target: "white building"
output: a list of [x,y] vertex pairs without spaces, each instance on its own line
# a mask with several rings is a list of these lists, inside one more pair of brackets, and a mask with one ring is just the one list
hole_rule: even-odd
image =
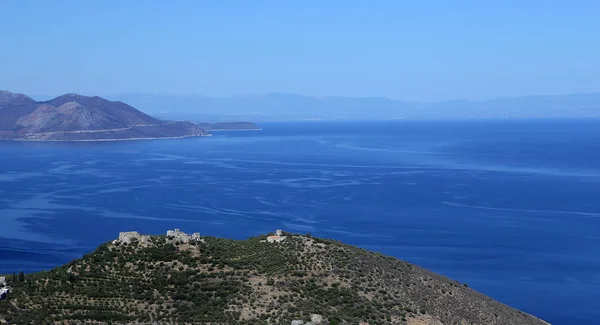
[[0,286],[5,286],[7,282],[6,281],[6,277],[0,277]]
[[188,243],[191,241],[203,241],[200,236],[200,233],[196,232],[191,235],[185,233],[176,228],[176,229],[167,231],[166,235],[174,240],[174,241],[184,243]]
[[169,237],[173,237],[177,236],[182,233],[180,230],[181,229],[176,228],[173,230],[167,230],[166,234],[168,238]]
[[287,237],[282,235],[282,230],[276,230],[276,234],[272,236],[268,236],[267,238],[267,242],[272,243],[276,242],[279,243],[284,241]]
[[0,288],[0,300],[1,300],[5,299],[8,294],[9,292],[10,294],[10,289],[8,288]]

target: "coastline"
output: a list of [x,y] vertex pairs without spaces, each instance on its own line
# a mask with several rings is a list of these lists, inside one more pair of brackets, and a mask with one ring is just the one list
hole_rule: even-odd
[[259,128],[255,129],[221,129],[207,130],[207,132],[218,132],[235,131],[262,131],[262,128]]
[[209,132],[226,132],[231,131],[235,132],[248,131],[262,131],[262,128],[255,129],[228,129],[206,130],[207,134],[201,135],[191,135],[172,137],[155,137],[133,138],[109,139],[96,139],[74,140],[62,140],[40,139],[25,139],[21,138],[17,139],[0,139],[0,141],[28,142],[105,142],[128,141],[157,140],[179,139],[195,137],[210,137],[214,135]]
[[75,140],[55,140],[33,139],[0,139],[0,141],[4,141],[27,142],[105,142],[126,141],[130,141],[153,140],[158,140],[179,139],[197,137],[209,137],[213,134],[206,134],[204,135],[192,135],[173,137],[158,137],[154,138],[150,137],[146,138],[137,138],[115,139],[97,139]]

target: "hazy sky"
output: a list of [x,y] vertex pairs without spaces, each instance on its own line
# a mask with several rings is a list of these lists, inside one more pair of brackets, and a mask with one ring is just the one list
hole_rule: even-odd
[[293,1],[271,0],[152,1],[116,0],[89,1],[73,0],[0,0],[0,88],[31,94],[57,94],[66,92],[95,93],[149,92],[211,95],[216,96],[286,92],[322,96],[383,96],[398,99],[425,101],[465,98],[475,99],[536,94],[557,94],[600,91],[600,0],[526,0],[485,1],[481,0],[406,0],[305,0]]

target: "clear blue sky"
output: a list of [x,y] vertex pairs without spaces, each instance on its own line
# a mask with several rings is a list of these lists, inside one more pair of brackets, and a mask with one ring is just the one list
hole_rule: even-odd
[[392,0],[311,0],[293,1],[271,0],[198,0],[156,1],[6,0],[0,3],[0,88],[31,94],[53,95],[68,92],[107,94],[129,92],[180,93],[219,96],[284,92],[323,96],[383,96],[398,99],[425,101],[465,98],[475,99],[536,94],[559,94],[600,91],[600,1],[507,0],[503,1],[466,0],[424,0],[414,1]]

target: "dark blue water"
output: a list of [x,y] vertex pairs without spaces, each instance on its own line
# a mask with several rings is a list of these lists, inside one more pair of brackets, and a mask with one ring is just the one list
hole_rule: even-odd
[[51,268],[87,253],[101,243],[117,237],[119,231],[135,230],[159,234],[174,226],[190,232],[234,238],[244,238],[278,229],[333,238],[395,256],[447,275],[499,300],[557,324],[600,324],[600,194],[600,121],[515,121],[511,122],[407,122],[266,124],[263,131],[220,133],[211,138],[109,143],[0,143],[0,272],[31,271]]

